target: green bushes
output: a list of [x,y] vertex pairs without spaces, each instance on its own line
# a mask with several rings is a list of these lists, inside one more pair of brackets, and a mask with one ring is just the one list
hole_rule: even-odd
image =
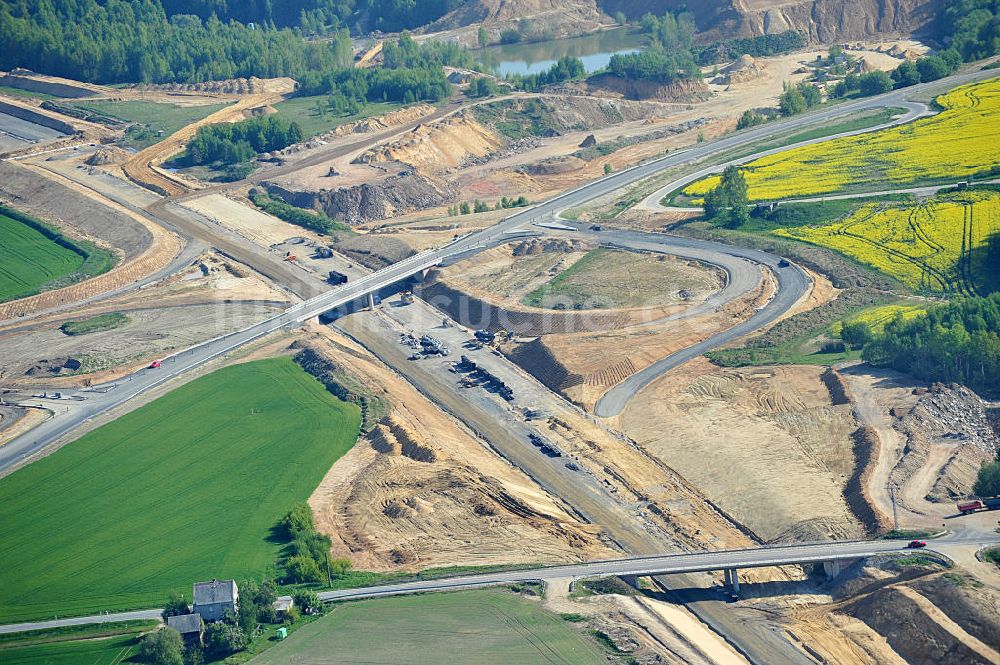
[[322,213],[308,211],[273,198],[257,190],[252,190],[249,195],[251,202],[263,211],[290,223],[324,234],[329,234],[339,231],[351,232],[350,227],[343,223],[334,220]]
[[423,67],[390,69],[382,68],[367,69],[363,68],[334,68],[307,72],[299,78],[299,92],[305,95],[337,95],[356,100],[363,105],[370,102],[389,102],[412,103],[418,101],[436,102],[451,96],[451,86],[440,66],[434,67]]
[[536,91],[548,85],[554,84],[581,78],[585,75],[586,71],[582,61],[575,57],[565,56],[561,58],[546,71],[525,76],[521,75],[510,76],[507,80],[515,89],[527,91]]
[[311,508],[304,502],[292,508],[278,523],[278,530],[286,540],[284,567],[286,582],[293,583],[332,583],[333,577],[340,578],[350,570],[351,565],[349,560],[340,558],[332,559],[329,554],[331,543],[330,537],[315,532]]
[[244,120],[239,122],[215,124],[199,127],[195,135],[188,144],[185,152],[177,161],[190,166],[217,163],[229,165],[245,162],[253,158],[256,154],[281,149],[303,140],[303,133],[298,124],[273,115]]
[[130,321],[129,317],[119,312],[112,312],[91,317],[87,319],[67,321],[60,326],[60,331],[67,335],[74,336],[114,329],[126,324]]

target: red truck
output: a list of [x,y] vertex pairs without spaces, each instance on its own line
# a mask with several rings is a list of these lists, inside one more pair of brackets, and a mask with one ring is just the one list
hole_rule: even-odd
[[982,510],[995,510],[1000,509],[1000,497],[987,498],[971,500],[959,503],[955,506],[961,514],[968,514]]

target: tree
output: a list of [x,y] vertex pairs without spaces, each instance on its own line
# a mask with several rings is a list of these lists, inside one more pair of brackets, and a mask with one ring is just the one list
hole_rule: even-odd
[[746,109],[737,122],[737,130],[739,130],[755,126],[765,123],[767,119],[764,115],[756,113],[750,109]]
[[749,221],[748,188],[742,172],[734,165],[726,166],[718,185],[706,195],[704,205],[706,217],[730,227],[738,227]]
[[892,90],[894,86],[892,78],[885,71],[872,71],[861,75],[858,80],[860,93],[863,96],[869,96],[886,93]]
[[986,497],[1000,496],[1000,461],[995,461],[988,463],[984,463],[980,468],[976,481],[973,486],[973,491],[977,496]]
[[921,82],[921,75],[915,62],[907,60],[902,63],[892,72],[891,76],[896,83],[896,87],[906,87],[915,85]]
[[472,212],[470,204],[467,202],[462,202],[459,206],[459,213],[462,215],[467,215]]
[[316,560],[310,556],[306,555],[298,555],[288,558],[285,564],[285,569],[288,577],[292,582],[301,583],[317,583],[322,582],[324,577]]
[[489,33],[484,25],[480,25],[478,29],[478,42],[480,47],[485,47],[489,45]]
[[798,84],[797,88],[802,95],[806,108],[811,108],[822,102],[822,95],[820,89],[813,85],[803,82]]
[[612,165],[609,163],[605,163],[603,166],[603,170],[605,175],[609,175],[609,174],[613,173],[614,169]]
[[314,526],[312,510],[308,504],[303,502],[295,505],[280,521],[279,524],[288,539],[294,539],[299,533],[308,533],[314,531]]
[[143,636],[139,645],[139,657],[142,662],[152,665],[184,665],[184,644],[179,632],[171,628],[164,628]]
[[627,16],[620,10],[615,12],[614,17],[615,21],[618,25],[623,26],[627,25]]
[[247,634],[237,625],[226,620],[208,624],[205,633],[205,643],[207,651],[214,656],[220,657],[246,649],[248,642]]
[[172,592],[163,610],[162,615],[164,621],[171,616],[185,615],[191,613],[191,608],[183,597],[176,592]]
[[325,608],[317,593],[315,591],[307,589],[301,589],[294,592],[292,596],[295,606],[299,608],[302,613],[309,614],[322,614]]
[[870,327],[863,322],[855,322],[853,323],[844,323],[841,328],[840,336],[843,341],[855,348],[860,348],[873,339],[874,336]]
[[920,74],[920,80],[924,82],[933,81],[945,77],[952,73],[953,69],[946,60],[938,56],[930,56],[917,59],[916,66]]
[[779,108],[784,115],[789,116],[803,112],[807,108],[806,101],[799,87],[786,84],[783,92],[779,98]]

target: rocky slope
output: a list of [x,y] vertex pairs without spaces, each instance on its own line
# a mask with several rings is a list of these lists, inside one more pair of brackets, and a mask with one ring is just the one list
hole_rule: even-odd
[[693,13],[700,29],[709,33],[708,37],[729,37],[774,34],[793,29],[807,33],[812,41],[825,42],[860,39],[879,34],[908,34],[928,23],[939,9],[940,0],[710,0],[694,3],[677,0],[654,0],[650,2],[634,0],[600,0],[599,7],[607,13],[622,11],[630,18],[637,19],[647,12],[659,14],[684,7]]
[[429,26],[428,32],[448,30],[481,24],[488,28],[493,40],[497,40],[503,30],[516,29],[528,38],[563,37],[588,33],[613,22],[607,16],[603,15],[594,0],[470,0]]

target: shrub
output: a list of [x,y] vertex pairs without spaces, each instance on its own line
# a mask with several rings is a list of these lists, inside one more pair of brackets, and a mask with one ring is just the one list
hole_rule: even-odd
[[309,533],[313,531],[314,527],[312,511],[307,503],[299,503],[292,508],[281,520],[279,524],[288,538],[293,540],[299,533]]
[[989,463],[985,463],[981,466],[975,484],[974,482],[973,491],[977,496],[990,497],[1000,495],[1000,460]]
[[184,646],[180,633],[170,628],[164,628],[143,636],[139,644],[139,659],[143,662],[152,665],[184,665]]
[[323,581],[323,577],[319,565],[316,560],[309,556],[305,555],[295,555],[287,559],[285,563],[286,575],[291,582],[300,583],[318,583]]
[[208,625],[205,632],[205,640],[206,650],[215,657],[223,656],[246,649],[248,642],[247,634],[237,625],[228,621],[220,621]]
[[858,79],[860,94],[864,96],[870,96],[885,93],[891,91],[894,86],[893,81],[889,75],[883,71],[873,71],[861,75]]
[[191,613],[191,608],[185,599],[180,595],[173,591],[169,598],[162,613],[164,622],[168,617],[173,616],[185,615]]
[[315,591],[307,589],[302,589],[294,592],[292,596],[295,605],[303,613],[311,615],[314,614],[322,614],[325,608],[317,593]]

